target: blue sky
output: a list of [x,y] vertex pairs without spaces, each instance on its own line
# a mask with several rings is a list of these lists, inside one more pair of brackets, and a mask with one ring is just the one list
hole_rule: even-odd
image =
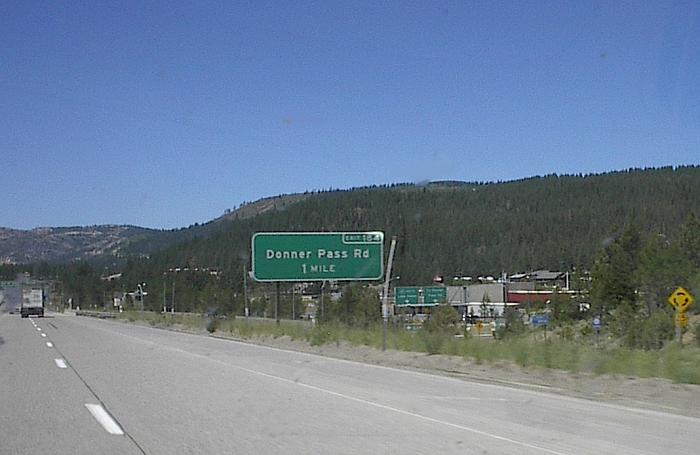
[[209,220],[242,202],[283,193],[388,183],[436,180],[498,181],[552,173],[588,173],[629,168],[700,163],[700,4],[696,2],[485,2],[327,1],[310,2],[55,2],[5,1],[0,6],[0,188],[3,194],[0,226],[21,228],[112,223],[171,229]]

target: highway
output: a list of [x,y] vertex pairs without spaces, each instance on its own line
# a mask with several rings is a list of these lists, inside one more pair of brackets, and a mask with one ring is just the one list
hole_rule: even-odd
[[361,454],[368,453],[407,454],[696,454],[700,443],[700,419],[458,379],[321,357],[197,335],[186,334],[111,321],[65,315],[25,319],[0,312],[0,454],[227,454]]

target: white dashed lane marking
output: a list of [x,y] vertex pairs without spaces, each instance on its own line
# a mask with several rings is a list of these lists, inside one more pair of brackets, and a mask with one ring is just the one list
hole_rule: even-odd
[[53,348],[53,343],[50,342],[46,342],[46,346],[50,348]]
[[59,358],[54,360],[58,368],[65,369],[67,368],[67,365],[63,359]]
[[115,435],[124,435],[124,432],[114,419],[110,416],[102,406],[98,404],[89,404],[84,404],[93,416],[102,426],[108,433]]

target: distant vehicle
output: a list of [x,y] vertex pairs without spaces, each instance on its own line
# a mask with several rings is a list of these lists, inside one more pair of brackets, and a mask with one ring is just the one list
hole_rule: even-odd
[[31,315],[35,315],[40,317],[44,317],[44,294],[43,289],[24,289],[23,292],[21,309],[20,313],[22,318],[26,318]]

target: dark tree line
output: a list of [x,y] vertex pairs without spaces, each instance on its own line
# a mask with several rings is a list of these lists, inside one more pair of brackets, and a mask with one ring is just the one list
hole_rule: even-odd
[[674,237],[653,233],[644,233],[635,225],[629,225],[622,235],[600,251],[593,266],[591,296],[593,312],[607,318],[614,333],[623,339],[628,346],[649,349],[661,347],[664,342],[672,338],[674,331],[674,309],[667,302],[669,295],[679,287],[683,287],[698,295],[700,291],[700,222],[692,213]]
[[[315,193],[259,215],[236,219],[235,212],[224,221],[169,232],[166,240],[151,239],[152,245],[171,245],[147,257],[134,256],[122,267],[123,277],[116,283],[100,282],[97,271],[89,272],[84,264],[67,266],[61,271],[67,291],[78,293],[81,300],[99,302],[107,292],[135,290],[136,283],[148,282],[147,306],[155,309],[171,303],[173,286],[178,310],[200,310],[213,306],[239,312],[243,304],[243,271],[250,268],[250,244],[253,233],[264,231],[349,231],[380,230],[399,239],[394,268],[404,284],[428,285],[434,275],[497,275],[545,268],[555,270],[594,270],[593,294],[598,305],[613,309],[628,304],[644,307],[647,314],[663,308],[658,298],[668,290],[654,283],[686,282],[698,267],[697,220],[688,215],[700,212],[700,167],[690,166],[676,168],[639,169],[595,175],[560,176],[552,175],[502,183],[470,183],[448,182],[424,185],[399,184]],[[268,285],[257,284],[254,292],[272,295]]]
[[383,230],[388,238],[398,236],[396,263],[397,272],[405,283],[427,284],[435,274],[452,275],[467,275],[511,273],[541,268],[570,269],[574,266],[591,268],[598,249],[621,235],[624,226],[635,223],[640,231],[668,237],[676,236],[689,213],[700,213],[700,167],[681,167],[631,171],[589,176],[549,176],[495,184],[429,185],[424,186],[400,185],[321,193],[291,205],[285,210],[231,222],[205,237],[196,237],[154,254],[139,267],[157,272],[175,266],[206,266],[225,271],[228,280],[241,281],[239,271],[249,260],[251,235],[260,231],[328,231]]

